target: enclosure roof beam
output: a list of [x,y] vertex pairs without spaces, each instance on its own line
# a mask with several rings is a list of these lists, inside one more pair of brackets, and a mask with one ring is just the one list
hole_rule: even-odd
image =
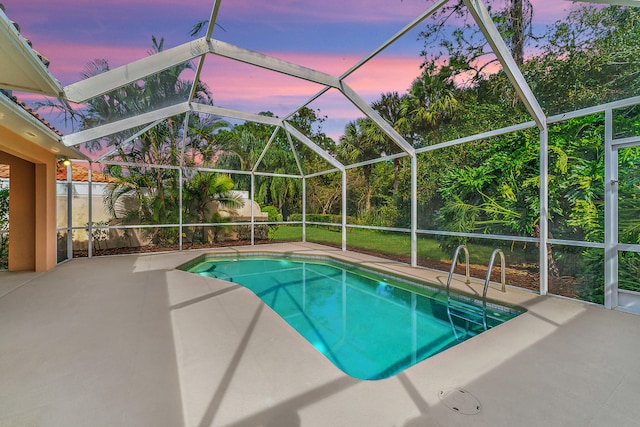
[[294,110],[288,113],[284,118],[284,120],[286,120],[290,118],[296,114],[299,111],[306,107],[317,99],[325,93],[329,91],[332,87],[327,86],[325,87],[315,94],[305,102],[300,105]]
[[531,90],[494,23],[487,9],[482,0],[463,0],[501,64],[504,70],[522,101],[536,123],[539,129],[546,128],[546,120],[545,115],[535,96]]
[[[75,103],[81,103],[172,67],[210,53],[281,73],[329,87],[340,87],[340,82],[338,78],[329,74],[266,55],[217,40],[208,40],[205,37],[162,51],[147,57],[72,84],[63,88],[65,99]],[[201,60],[196,74],[199,74],[203,61]]]
[[123,131],[138,126],[147,124],[155,121],[182,114],[189,111],[254,122],[274,126],[282,127],[283,123],[281,119],[272,117],[249,113],[198,103],[190,104],[185,102],[146,113],[130,118],[67,135],[62,138],[64,144],[68,146],[76,145]]
[[167,49],[147,57],[83,80],[65,87],[64,92],[65,98],[76,103],[81,103],[103,94],[174,66],[184,63],[209,52],[210,47],[205,38],[201,38],[173,48]]
[[[197,93],[197,89],[200,81],[200,78],[204,64],[206,55],[202,54],[199,59],[195,75],[193,79],[191,90],[189,97],[189,103],[193,100]],[[207,43],[211,40],[211,36],[215,25],[221,2],[221,0],[214,0],[214,3],[206,33],[205,40],[206,38]]]
[[246,49],[218,40],[211,40],[211,53],[224,57],[277,72],[295,77],[308,81],[331,87],[339,87],[339,79],[335,76],[302,66],[257,52]]
[[94,162],[99,162],[115,153],[120,148],[124,148],[129,145],[143,134],[147,132],[152,129],[166,119],[160,119],[153,122],[136,133],[121,143],[119,145],[104,153],[94,160]]
[[410,144],[385,120],[348,85],[344,82],[341,82],[341,92],[362,112],[369,118],[403,150],[411,156],[415,156],[415,148]]
[[291,135],[289,132],[285,132],[286,134],[287,139],[296,163],[300,175],[304,177],[304,173],[298,154],[295,149]]
[[424,12],[390,38],[374,51],[365,58],[360,61],[343,74],[340,78],[341,80],[347,77],[365,64],[370,60],[403,36],[408,32],[421,23],[425,19],[434,13],[448,2],[450,0],[438,0],[433,4]]
[[217,17],[221,3],[221,0],[214,0],[214,3],[211,15],[205,37],[207,41],[211,41],[211,36],[216,23]]
[[282,120],[278,118],[235,110],[193,102],[191,106],[192,111],[196,112],[209,114],[224,117],[254,122],[267,125],[278,126],[282,127]]
[[179,115],[191,110],[189,104],[185,102],[171,106],[138,115],[130,118],[124,119],[111,123],[63,136],[62,140],[65,145],[70,146],[74,146],[86,142],[98,139],[139,126],[145,125],[153,122],[159,120]]
[[[385,49],[418,25],[426,18],[434,13],[450,0],[438,0],[419,16],[390,38],[374,51],[366,57],[353,66],[339,77],[340,81],[344,79],[360,68]],[[331,88],[326,86],[304,103],[288,114],[284,119],[287,119],[303,108],[308,106],[312,102],[328,91]]]
[[277,134],[280,128],[281,127],[277,127],[272,133],[268,141],[254,165],[251,172],[254,173],[256,172],[258,167],[261,163],[264,157],[269,149]]
[[289,133],[316,153],[333,166],[343,172],[345,171],[344,165],[332,156],[327,152],[321,148],[305,135],[300,131],[288,122],[284,121],[283,123],[285,131]]

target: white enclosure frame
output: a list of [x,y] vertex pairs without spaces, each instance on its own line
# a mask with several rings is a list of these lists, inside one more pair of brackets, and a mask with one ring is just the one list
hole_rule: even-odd
[[[499,33],[482,0],[463,0],[465,4],[493,51],[532,119],[527,122],[471,136],[416,149],[409,143],[345,82],[346,78],[447,3],[449,0],[437,0],[423,13],[369,55],[340,76],[335,76],[211,38],[221,1],[215,0],[205,37],[161,52],[65,87],[63,96],[70,101],[80,103],[187,61],[198,59],[196,75],[189,99],[184,102],[136,116],[64,136],[61,141],[68,146],[74,146],[133,128],[143,128],[125,144],[167,118],[191,112],[259,123],[276,127],[272,136],[252,171],[228,171],[213,169],[202,169],[213,172],[247,174],[251,176],[251,199],[255,198],[255,176],[276,176],[300,179],[303,185],[302,222],[302,240],[306,241],[306,225],[315,223],[306,221],[306,191],[307,179],[329,173],[340,172],[342,176],[342,224],[328,224],[342,228],[342,249],[347,250],[347,228],[364,226],[348,225],[346,220],[347,180],[347,169],[406,156],[411,159],[411,227],[407,229],[376,227],[364,227],[411,234],[411,266],[417,266],[417,237],[421,234],[444,235],[537,243],[539,247],[540,294],[547,294],[549,281],[547,260],[549,244],[602,248],[605,252],[605,307],[614,309],[620,304],[617,280],[618,250],[640,251],[639,245],[619,245],[617,237],[617,148],[640,143],[640,138],[614,140],[612,134],[612,110],[625,106],[640,104],[640,96],[552,117],[546,116]],[[530,237],[448,232],[418,229],[417,196],[417,154],[532,128],[538,128],[540,141],[540,216],[539,221],[540,237]],[[604,112],[606,118],[605,153],[605,238],[603,243],[578,242],[549,238],[548,202],[548,124],[599,112]],[[283,118],[270,117],[203,104],[194,101],[196,86],[206,56],[212,54],[322,85],[323,89]],[[320,97],[330,89],[336,89],[378,127],[401,149],[402,153],[352,165],[344,165],[323,150],[291,124],[289,119],[298,111]],[[292,137],[302,143],[327,162],[331,169],[306,175],[295,156],[298,175],[270,174],[256,170],[278,131],[284,132],[294,153]],[[251,211],[251,243],[254,244],[255,214]],[[633,5],[637,2],[617,0],[608,3]],[[179,224],[163,225],[182,228],[194,224],[182,224],[182,217]],[[628,303],[629,295],[625,294],[625,306],[636,304],[640,307],[640,302]],[[102,162],[112,153],[106,153],[96,160]],[[223,224],[196,224],[200,226],[214,226]],[[187,119],[182,134],[187,135]],[[182,172],[183,168],[179,166],[170,166]],[[126,167],[134,164],[118,163]]]

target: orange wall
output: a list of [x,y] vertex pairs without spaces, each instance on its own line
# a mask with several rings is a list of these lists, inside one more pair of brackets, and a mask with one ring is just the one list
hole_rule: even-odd
[[36,144],[0,126],[0,163],[10,164],[10,213],[9,271],[44,271],[55,267],[57,258],[56,253],[56,158],[54,154],[43,149]]
[[35,203],[35,164],[26,161],[11,155],[0,153],[0,163],[10,164],[10,196],[9,211],[10,227],[9,250],[9,269],[13,271],[35,271],[36,266],[35,259],[36,236]]

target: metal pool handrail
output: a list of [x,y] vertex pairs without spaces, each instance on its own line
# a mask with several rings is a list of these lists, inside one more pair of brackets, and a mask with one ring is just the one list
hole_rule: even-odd
[[452,278],[459,255],[461,249],[464,251],[466,260],[466,279],[465,283],[470,285],[470,278],[469,257],[469,253],[466,245],[459,245],[456,249],[454,253],[453,258],[448,277],[446,286],[447,298],[449,298],[450,292],[450,286]]
[[500,255],[501,281],[501,291],[506,293],[505,266],[505,258],[504,254],[502,250],[498,248],[493,251],[491,255],[487,273],[484,286],[483,295],[483,302],[486,307],[486,296],[490,279],[491,273],[495,259],[496,252]]
[[467,283],[470,283],[469,272],[469,256],[468,251],[465,245],[459,245],[455,251],[447,282],[447,314],[457,336],[453,322],[452,316],[458,317],[467,321],[479,324],[483,326],[485,330],[488,328],[486,310],[487,306],[486,297],[492,269],[495,261],[496,254],[500,255],[501,265],[501,276],[502,292],[506,292],[505,277],[505,257],[502,249],[496,249],[492,252],[489,263],[482,296],[482,309],[472,304],[469,304],[462,301],[452,300],[450,296],[450,285],[459,253],[461,249],[465,252],[467,264]]

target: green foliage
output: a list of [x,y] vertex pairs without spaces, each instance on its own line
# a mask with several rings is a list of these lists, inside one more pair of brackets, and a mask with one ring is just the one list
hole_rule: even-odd
[[275,206],[265,206],[261,208],[261,212],[265,212],[268,213],[268,221],[271,222],[279,222],[283,221],[283,217],[282,215]]
[[[300,168],[304,172],[325,170],[331,166],[305,145],[296,140],[291,141],[283,131],[274,132],[273,127],[251,122],[247,122],[216,133],[217,148],[220,158],[216,166],[223,169],[229,169],[266,171],[271,173],[300,175]],[[302,188],[300,180],[284,177],[258,176],[256,180],[255,198],[259,204],[276,206],[286,219],[292,213],[301,211],[301,198]],[[323,118],[315,111],[308,108],[302,108],[287,121],[325,150],[333,152],[335,148],[335,142],[326,136],[322,131]],[[249,188],[251,178],[247,175],[235,178],[240,188]],[[272,117],[274,113],[262,111],[261,115]],[[269,148],[265,151],[270,140]]]
[[432,141],[438,141],[440,137],[440,128],[451,122],[461,108],[460,98],[460,92],[456,87],[454,82],[455,74],[447,72],[451,69],[444,67],[437,67],[435,63],[427,63],[423,68],[422,74],[413,82],[408,95],[401,100],[400,106],[402,114],[396,123],[397,129],[410,135],[410,139],[416,146],[427,145]]
[[[124,224],[177,224],[179,220],[179,200],[178,179],[179,175],[177,170],[147,167],[132,167],[125,169],[116,165],[110,165],[105,169],[105,173],[115,179],[107,184],[104,197],[105,206],[114,220],[119,220]],[[154,244],[159,245],[176,244],[178,237],[172,228],[159,227],[154,229],[145,229],[146,234]]]
[[311,178],[307,180],[307,212],[326,214],[340,214],[342,195],[342,189],[341,174],[337,173],[330,173]]
[[[311,222],[327,223],[340,224],[342,223],[342,215],[328,214],[306,214],[306,221]],[[289,218],[290,221],[302,221],[302,214],[292,214]]]
[[[547,116],[638,94],[640,87],[640,11],[631,7],[583,7],[574,9],[565,20],[551,25],[543,36],[533,37],[532,4],[526,0],[510,0],[490,9],[491,15]],[[423,67],[405,94],[385,93],[371,105],[413,147],[420,148],[532,119],[504,71],[491,72],[495,59],[486,60],[489,48],[461,1],[457,0],[439,10],[421,34],[425,44]],[[421,153],[418,157],[418,184],[419,226],[455,232],[539,236],[539,132],[521,131],[475,142]],[[184,115],[165,121],[128,146],[122,144],[136,129],[113,138],[106,143],[115,150],[114,159],[140,163],[199,165],[227,169],[267,171],[278,174],[307,174],[332,168],[328,163],[305,145],[270,126],[248,122],[231,127],[217,119],[205,120],[191,113],[188,139],[179,134]],[[601,114],[554,123],[549,129],[549,215],[552,237],[602,243],[604,234],[604,120]],[[347,169],[349,223],[409,228],[411,217],[411,161],[408,157]],[[179,216],[178,173],[171,169],[110,166],[106,172],[116,179],[108,185],[106,204],[113,215],[130,224],[176,224]],[[70,113],[81,116],[85,128],[150,110],[162,100],[183,99],[191,86],[179,76],[193,65],[187,62],[88,102],[85,111]],[[348,123],[338,145],[323,133],[324,117],[316,110],[303,108],[286,121],[344,164],[354,164],[402,151],[371,119],[363,118]],[[218,211],[211,212],[207,207],[213,200],[225,205],[235,184],[226,175],[198,173],[186,179],[183,195],[184,220],[202,223],[223,221]],[[620,242],[640,245],[640,179],[637,173],[640,157],[636,150],[619,150]],[[255,197],[272,222],[301,220],[302,180],[278,176],[256,176]],[[575,291],[581,298],[597,302],[602,300],[602,290],[587,282],[600,279],[603,251],[593,249],[551,250],[550,269],[578,279]],[[332,173],[307,179],[307,221],[341,223],[342,174]],[[614,137],[640,135],[640,106],[614,112]],[[621,256],[621,284],[637,291],[633,279],[640,263],[637,253]],[[154,229],[154,242],[171,241],[177,236],[171,228]],[[464,239],[439,238],[440,249],[448,253]],[[361,246],[368,250],[366,239],[388,243],[394,234],[380,233],[366,237]],[[109,69],[106,60],[91,63],[87,77]],[[536,40],[538,54],[525,59],[522,49]],[[235,185],[247,190],[251,179],[249,175],[237,176]],[[293,228],[269,226],[270,240]],[[210,102],[210,95],[203,86],[196,91],[199,102]],[[135,201],[135,206],[123,213],[119,206],[124,197]],[[162,51],[164,41],[153,38],[153,52]],[[185,142],[185,157],[181,158],[180,142]],[[337,239],[333,231],[321,238]],[[406,241],[398,239],[398,247],[406,248]],[[208,240],[202,229],[199,240]]]
[[[344,134],[340,139],[340,143],[337,148],[337,158],[344,164],[353,164],[380,157],[382,153],[389,152],[391,148],[391,143],[389,138],[384,134],[380,130],[374,122],[368,119],[358,119],[347,124]],[[364,185],[363,198],[362,202],[365,213],[369,214],[372,207],[371,203],[372,191],[372,172],[375,165],[366,164],[357,170],[361,171],[364,181]]]
[[640,36],[640,11],[634,7],[611,6],[606,8],[583,7],[573,10],[566,19],[551,26],[545,38],[546,43],[540,46],[542,53],[528,62],[524,71],[534,88],[539,101],[550,115],[637,95],[640,84],[637,76],[640,71],[640,63],[636,60],[640,54],[640,46],[635,42]]
[[[275,206],[265,206],[261,208],[262,212],[268,213],[268,222],[281,222],[284,220],[282,215]],[[268,240],[271,241],[275,238],[277,231],[279,227],[277,224],[272,224],[268,226]]]
[[477,232],[501,234],[533,235],[538,218],[538,197],[539,151],[535,136],[531,131],[503,136],[490,141],[479,143],[472,157],[466,159],[469,166],[457,169],[448,169],[443,173],[441,185],[438,190],[443,201],[442,207],[437,212],[437,223],[443,230],[462,232]]
[[[183,222],[192,223],[218,223],[230,221],[221,215],[221,210],[226,210],[232,213],[243,205],[240,194],[232,192],[235,183],[226,175],[208,172],[197,171],[183,183]],[[191,243],[208,243],[210,239],[205,227],[197,227],[190,237]],[[212,238],[214,243],[218,242],[222,232],[229,228],[225,226],[215,226],[212,230]]]
[[618,275],[619,281],[619,288],[636,292],[640,292],[640,282],[638,279],[638,273],[640,270],[640,253],[625,252],[620,254],[619,263],[619,271]]
[[550,128],[549,143],[551,147],[549,182],[550,217],[553,235],[562,238],[569,238],[598,242],[603,241],[604,229],[604,122],[601,114],[566,121]]

